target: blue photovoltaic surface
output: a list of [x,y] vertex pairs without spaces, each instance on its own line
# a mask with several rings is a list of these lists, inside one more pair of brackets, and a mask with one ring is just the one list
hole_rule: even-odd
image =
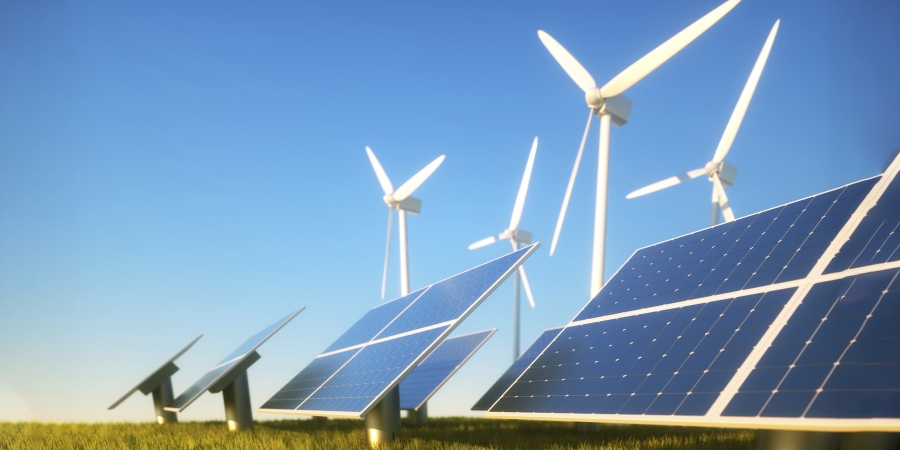
[[494,412],[526,412],[549,413],[678,415],[695,416],[705,414],[787,302],[796,288],[790,288],[767,293],[745,296],[564,328],[560,334],[489,411]]
[[552,341],[562,329],[562,327],[545,330],[534,342],[491,387],[471,409],[478,411],[487,411],[526,369]]
[[239,363],[278,329],[304,309],[302,308],[276,322],[250,337],[192,385],[170,403],[165,408],[180,411],[188,406],[205,391],[211,387],[215,382],[226,374]]
[[492,286],[500,280],[532,247],[528,246],[465,272],[430,286],[416,301],[382,332],[378,335],[378,339],[457,319]]
[[400,409],[419,409],[453,373],[493,334],[496,329],[484,331],[447,339],[442,342],[433,352],[400,382]]
[[821,418],[900,418],[900,283],[897,279],[898,269],[863,274],[816,284],[805,297],[723,412],[722,416],[794,417]]
[[825,273],[839,272],[847,269],[900,260],[900,252],[896,252],[900,244],[900,234],[897,229],[900,224],[900,177],[893,180],[874,206],[867,213],[865,217],[826,268]]
[[364,343],[369,342],[393,320],[412,302],[425,290],[423,288],[408,295],[375,307],[369,311],[347,331],[322,353],[326,353]]
[[354,349],[326,356],[318,357],[282,388],[270,399],[260,407],[263,409],[295,409],[329,378],[337,372],[349,359],[358,353],[360,349]]
[[336,374],[296,409],[302,411],[362,412],[379,396],[383,393],[386,387],[395,381],[412,363],[417,357],[429,348],[448,327],[446,326],[420,332],[375,344],[366,345]]
[[475,306],[476,301],[485,298],[488,290],[497,284],[540,245],[536,243],[524,248],[442,281],[402,298],[375,307],[337,340],[319,357],[268,401],[260,410],[362,417],[389,389],[399,385],[401,374],[407,374],[440,344],[436,340],[457,324],[464,314]]
[[638,250],[573,321],[578,321],[623,312],[794,280],[805,277],[872,187],[880,177],[876,177],[753,215]]

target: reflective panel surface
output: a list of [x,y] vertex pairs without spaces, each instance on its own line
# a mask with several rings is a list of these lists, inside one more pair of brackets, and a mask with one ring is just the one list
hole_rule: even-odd
[[429,399],[490,337],[497,329],[492,329],[446,339],[422,362],[400,382],[400,409],[417,409]]

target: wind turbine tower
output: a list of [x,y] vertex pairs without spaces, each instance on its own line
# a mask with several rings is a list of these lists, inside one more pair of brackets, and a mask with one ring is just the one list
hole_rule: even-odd
[[599,89],[593,78],[573,56],[546,32],[539,30],[538,36],[547,49],[566,72],[585,93],[585,99],[590,110],[588,120],[570,177],[551,245],[550,254],[554,252],[562,226],[593,115],[600,116],[599,150],[592,260],[590,296],[594,297],[602,288],[604,263],[609,155],[609,137],[611,123],[622,127],[629,119],[632,102],[621,94],[642,79],[685,47],[713,25],[738,4],[740,0],[729,0],[701,18],[662,44],[621,72]]
[[410,195],[434,172],[444,159],[445,155],[440,156],[430,163],[402,185],[398,189],[394,190],[390,180],[371,149],[367,145],[366,150],[369,159],[384,193],[383,200],[389,208],[389,213],[382,285],[381,295],[384,299],[391,237],[393,212],[395,208],[398,212],[400,263],[400,284],[401,296],[410,294],[409,269],[407,239],[406,212],[417,216],[421,210],[422,201]]
[[[508,228],[498,235],[487,237],[472,244],[467,248],[471,250],[486,246],[500,240],[509,239],[514,251],[519,249],[523,245],[529,245],[532,241],[532,234],[524,230],[518,228],[521,217],[533,167],[533,163],[539,139],[535,136],[530,152],[514,206],[511,220]],[[515,274],[513,304],[513,358],[514,362],[520,355],[519,347],[520,337],[520,279],[531,307],[535,307],[533,296],[525,272],[524,267],[520,265]]]

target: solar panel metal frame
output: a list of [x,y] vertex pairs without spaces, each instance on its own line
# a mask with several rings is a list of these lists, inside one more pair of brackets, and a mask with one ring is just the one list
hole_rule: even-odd
[[[151,381],[156,377],[170,364],[174,364],[174,361],[182,355],[194,345],[203,335],[201,334],[183,348],[144,379],[109,407],[108,410],[111,410],[115,408],[137,391],[139,390],[147,396],[156,386],[153,387],[148,390],[142,389],[144,385]],[[175,371],[178,370],[176,365]]]
[[[430,399],[482,346],[492,337],[497,330],[497,328],[479,331],[451,337],[444,340],[429,356],[431,356],[445,343],[451,340],[481,333],[487,333],[483,339],[469,352],[465,356],[462,360],[458,362],[451,372],[446,375],[431,391],[415,408],[402,408],[417,411],[430,400]],[[425,358],[416,369],[417,369],[428,362],[428,358]],[[415,373],[415,368],[411,373]],[[402,389],[401,391],[401,400],[402,398]],[[401,380],[401,386],[403,380]]]
[[[446,327],[443,332],[390,383],[360,412],[352,412],[321,410],[310,410],[258,408],[258,412],[265,413],[362,419],[395,387],[413,370],[432,353],[435,348],[466,318],[489,296],[529,257],[540,247],[540,241],[518,250],[524,250],[522,256],[470,305],[457,319],[447,322],[440,323],[371,341],[366,343],[347,347],[318,355],[318,358],[348,351],[361,352],[365,347],[433,329]],[[473,270],[508,256],[507,254],[434,283],[423,289],[419,297],[425,294],[431,286]],[[307,400],[355,357],[355,354],[308,396]],[[401,317],[404,311],[416,303],[418,297],[394,318]],[[392,320],[385,328],[389,327]]]
[[[687,306],[708,303],[723,299],[774,291],[787,288],[797,289],[705,415],[701,416],[549,413],[486,412],[485,417],[492,418],[593,422],[746,428],[840,432],[868,431],[875,432],[894,432],[900,429],[900,418],[871,418],[853,419],[843,418],[745,417],[721,416],[723,411],[812,287],[818,283],[840,279],[851,276],[883,270],[900,268],[900,261],[881,263],[825,274],[825,269],[896,177],[900,168],[900,157],[897,157],[867,194],[806,276],[799,279],[694,299],[597,317],[567,324],[565,328],[590,323]],[[876,176],[848,184],[841,187],[880,177]],[[642,248],[635,251],[632,256],[646,247]]]
[[[260,358],[256,350],[270,338],[292,320],[305,309],[305,305],[301,307],[283,319],[280,324],[243,354],[237,357],[227,361],[218,363],[200,377],[200,379],[182,392],[182,395],[195,387],[193,385],[200,381],[208,372],[213,370],[226,364],[231,364],[229,368],[210,381],[201,389],[181,406],[175,407],[168,405],[165,408],[166,411],[177,412],[182,412],[204,393],[221,382],[225,378],[237,370],[245,370],[249,364],[242,364],[252,359],[251,364]],[[237,347],[239,348],[246,343],[246,340]],[[176,401],[181,395],[175,398]]]

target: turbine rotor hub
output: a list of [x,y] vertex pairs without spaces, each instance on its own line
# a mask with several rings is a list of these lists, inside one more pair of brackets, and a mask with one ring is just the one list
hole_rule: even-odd
[[599,87],[594,89],[590,90],[585,93],[585,99],[589,107],[595,110],[599,110],[603,108],[607,99],[601,96]]
[[712,176],[720,171],[720,164],[715,163],[714,161],[711,161],[706,164],[704,169],[707,175],[711,178],[712,178]]
[[383,197],[383,201],[390,207],[396,207],[398,203],[393,197],[392,194],[385,194]]

